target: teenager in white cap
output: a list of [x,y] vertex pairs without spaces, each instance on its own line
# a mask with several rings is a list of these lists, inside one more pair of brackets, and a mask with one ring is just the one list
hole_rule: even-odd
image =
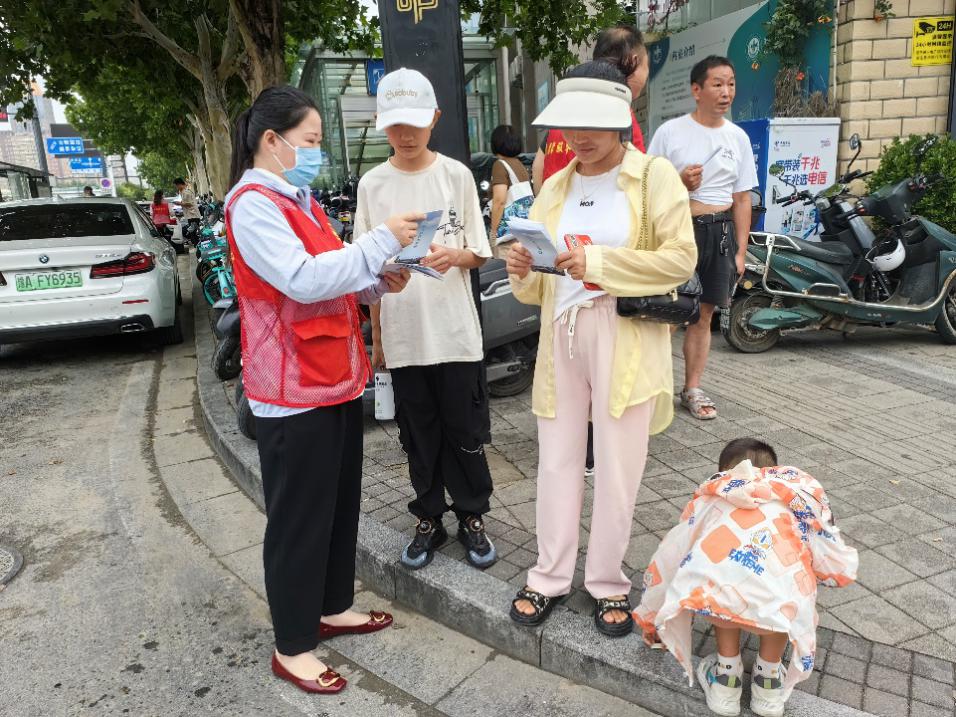
[[[633,511],[646,460],[649,435],[663,431],[673,419],[673,388],[670,331],[667,324],[617,317],[615,297],[660,295],[689,280],[697,259],[686,188],[671,163],[646,156],[621,138],[631,134],[630,93],[620,69],[600,61],[576,67],[558,84],[556,97],[533,124],[560,129],[577,157],[545,184],[531,211],[531,219],[543,222],[560,247],[556,267],[567,272],[561,276],[531,271],[532,255],[518,243],[511,246],[507,262],[515,295],[522,302],[540,305],[542,320],[532,402],[537,421],[539,448],[536,515],[538,558],[511,609],[512,620],[525,625],[539,625],[570,590],[576,564],[585,479],[580,468],[585,459],[589,413],[593,416],[595,467],[593,506],[583,587],[596,599],[595,625],[610,637],[629,634],[634,626],[628,597],[632,585],[621,569],[630,539]],[[565,252],[564,235],[587,235],[593,244]]]
[[394,294],[372,309],[374,366],[386,366],[391,372],[400,437],[409,461],[410,478],[416,494],[408,509],[419,520],[414,537],[402,553],[401,562],[413,570],[426,566],[448,535],[441,520],[448,508],[446,489],[459,522],[458,535],[470,564],[483,569],[496,561],[496,550],[486,534],[482,516],[489,511],[492,481],[483,447],[485,400],[480,372],[483,350],[479,319],[471,291],[469,270],[482,266],[491,253],[472,173],[464,164],[428,149],[431,132],[441,116],[431,82],[419,72],[403,68],[386,75],[380,82],[377,95],[377,129],[386,132],[394,156],[365,175],[359,184],[355,231],[358,236],[402,208],[402,212],[443,210],[444,214],[429,253],[421,262],[444,275],[442,280],[414,273],[403,295]]

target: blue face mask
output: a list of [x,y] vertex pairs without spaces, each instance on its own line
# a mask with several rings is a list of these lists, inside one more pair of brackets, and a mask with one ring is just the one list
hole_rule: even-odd
[[299,187],[309,186],[319,173],[324,161],[324,154],[320,147],[311,148],[307,147],[295,147],[277,133],[280,139],[295,151],[295,164],[292,168],[286,169],[279,160],[277,156],[273,155],[280,167],[282,167],[285,179],[294,186]]

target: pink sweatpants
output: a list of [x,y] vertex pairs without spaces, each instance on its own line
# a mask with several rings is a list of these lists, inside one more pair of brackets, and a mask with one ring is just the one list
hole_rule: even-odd
[[537,418],[539,451],[536,514],[538,557],[536,565],[528,572],[528,587],[548,596],[564,595],[570,591],[578,553],[579,531],[585,487],[584,471],[589,413],[593,421],[595,474],[593,509],[585,569],[585,588],[595,599],[630,593],[631,582],[622,572],[622,561],[629,545],[635,502],[646,462],[650,422],[655,398],[627,409],[618,420],[610,416],[609,405],[617,317],[614,297],[604,296],[595,300],[593,306],[572,310],[554,323],[554,357],[556,396],[556,418]]

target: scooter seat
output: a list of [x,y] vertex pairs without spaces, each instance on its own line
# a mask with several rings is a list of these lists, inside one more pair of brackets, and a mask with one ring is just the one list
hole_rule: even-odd
[[[799,249],[799,254],[824,263],[841,266],[849,265],[853,261],[854,256],[850,248],[841,241],[812,242],[794,237],[788,237]],[[787,251],[786,247],[780,245],[777,249]]]

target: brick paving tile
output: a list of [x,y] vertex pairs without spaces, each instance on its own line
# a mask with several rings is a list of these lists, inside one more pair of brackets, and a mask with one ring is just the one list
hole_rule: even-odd
[[871,660],[875,664],[892,668],[896,670],[908,673],[912,670],[913,653],[908,650],[904,650],[887,645],[877,643],[873,645]]
[[916,538],[914,538],[878,547],[877,551],[921,577],[926,577],[937,574],[956,567],[956,559]]
[[910,717],[953,717],[954,713],[954,709],[942,708],[916,701],[910,704]]
[[876,511],[872,515],[885,524],[896,526],[911,535],[916,535],[941,528],[947,524],[941,520],[929,515],[915,507],[904,504],[900,504]]
[[864,660],[869,659],[870,651],[870,643],[860,638],[840,633],[833,633],[832,641],[829,648],[832,656],[832,654],[836,653],[853,657]]
[[951,526],[938,531],[926,533],[919,536],[921,540],[951,554],[956,551],[956,527]]
[[868,686],[864,691],[863,710],[866,712],[883,717],[905,717],[908,713],[908,702],[906,698],[885,692]]
[[913,674],[920,677],[927,678],[942,683],[952,685],[954,677],[954,668],[953,663],[927,655],[915,653],[913,664]]
[[[873,548],[907,538],[906,534],[892,526],[887,525],[868,514],[859,514],[844,518],[843,505],[833,502],[833,509],[838,515],[838,526],[843,534],[854,542]],[[831,501],[835,500],[831,496]]]
[[956,619],[956,597],[924,581],[918,581],[884,592],[884,596],[887,600],[929,627],[936,629],[948,626]]
[[879,596],[872,595],[865,598],[833,608],[831,612],[834,616],[867,640],[897,645],[903,641],[911,639],[925,633],[927,628]]
[[914,675],[912,679],[912,695],[914,699],[940,707],[946,707],[953,708],[954,702],[952,684],[945,684]]
[[956,626],[942,630],[922,635],[899,644],[900,647],[912,650],[916,653],[931,655],[956,663]]
[[880,594],[889,589],[918,580],[916,576],[888,559],[872,550],[859,550],[859,562],[857,582],[870,590]]
[[871,663],[868,668],[866,682],[867,686],[873,688],[905,697],[909,694],[910,673],[896,670],[876,664]]
[[820,673],[815,671],[805,680],[797,684],[795,689],[808,693],[812,695],[817,695],[820,685],[821,678]]
[[866,670],[866,662],[858,659],[834,652],[829,657],[826,663],[825,670],[828,675],[833,675],[857,683],[863,683]]
[[862,685],[856,684],[832,675],[824,674],[821,680],[819,694],[820,697],[859,709],[861,706],[863,689]]

